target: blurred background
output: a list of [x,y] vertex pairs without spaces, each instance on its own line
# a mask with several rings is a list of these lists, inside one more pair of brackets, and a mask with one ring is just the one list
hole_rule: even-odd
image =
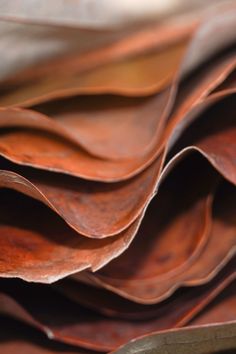
[[[12,0],[2,1],[0,3],[0,47],[1,51],[0,74],[0,79],[5,79],[22,69],[40,61],[66,54],[73,53],[81,54],[110,44],[119,43],[124,38],[138,32],[138,40],[133,40],[133,50],[137,51],[144,46],[155,46],[168,36],[173,39],[173,33],[181,31],[189,33],[205,16],[209,16],[220,8],[236,1],[220,0],[122,0],[117,1],[103,0]],[[127,43],[112,49],[118,54],[119,50],[127,51]],[[144,30],[145,40],[142,40],[142,31]],[[169,31],[163,31],[167,26]],[[169,32],[172,27],[172,33]]]

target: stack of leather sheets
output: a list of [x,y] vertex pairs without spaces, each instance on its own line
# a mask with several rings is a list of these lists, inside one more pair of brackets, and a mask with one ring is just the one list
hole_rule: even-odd
[[[21,66],[26,41],[0,45],[7,70],[1,65],[0,100],[0,303],[0,352],[5,354],[88,353],[104,352],[125,353],[219,353],[223,350],[236,350],[236,94],[236,6],[230,5],[207,17],[184,22],[167,21],[149,24],[141,28],[124,31],[111,39],[106,32],[106,43],[79,51],[75,44],[80,40],[80,34],[89,41],[90,31],[67,28],[58,30],[58,25],[48,25],[48,43],[64,43],[63,52],[42,58],[38,50],[36,63]],[[39,24],[25,24],[14,20],[9,24],[15,28],[14,35],[26,27],[34,51],[44,39],[44,34],[37,30]]]

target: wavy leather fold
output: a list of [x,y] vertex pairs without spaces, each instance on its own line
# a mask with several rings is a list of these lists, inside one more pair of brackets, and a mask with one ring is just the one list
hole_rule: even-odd
[[[92,97],[96,105],[91,108],[91,97],[81,97],[80,105],[81,113],[70,116],[66,110],[65,102],[58,107],[58,119],[52,120],[31,110],[0,109],[0,127],[5,128],[22,128],[6,131],[2,130],[0,140],[0,153],[15,162],[27,165],[70,174],[84,178],[103,181],[117,181],[131,177],[145,168],[160,154],[171,133],[176,134],[182,121],[187,120],[186,114],[191,110],[196,103],[200,101],[233,70],[235,63],[235,56],[234,52],[223,57],[223,61],[218,59],[212,63],[212,70],[206,72],[204,66],[202,72],[198,73],[196,82],[191,83],[191,79],[187,80],[185,85],[181,86],[174,109],[165,127],[165,114],[158,113],[159,119],[154,113],[157,106],[162,110],[170,109],[171,101],[168,109],[165,105],[166,97],[170,93],[169,89],[160,94],[157,98],[153,97],[143,99],[142,104],[136,99],[113,97],[109,105],[116,118],[113,122],[109,118],[111,113],[107,105],[108,96]],[[99,154],[106,152],[107,158],[110,151],[123,156],[134,152],[140,142],[139,155],[130,159],[113,160],[97,158]],[[17,140],[21,140],[20,149],[16,150],[15,145]],[[147,121],[145,111],[152,112]],[[133,115],[133,103],[136,110],[137,116]],[[67,157],[58,161],[58,155]],[[73,111],[71,104],[67,108]],[[145,147],[150,152],[144,153]],[[172,88],[172,100],[174,93]],[[139,119],[139,125],[135,120]]]
[[[115,279],[113,271],[113,278],[103,277],[102,273],[106,271],[107,267],[109,271],[110,264],[101,270],[101,276],[99,274],[100,272],[93,274],[85,274],[89,279],[96,284],[103,286],[117,293],[134,301],[146,303],[154,303],[162,300],[168,297],[178,288],[182,286],[193,286],[206,283],[216,275],[222,268],[235,254],[235,235],[236,227],[235,222],[236,218],[235,202],[236,195],[235,188],[228,184],[223,184],[219,187],[213,207],[213,222],[212,227],[208,236],[208,241],[205,246],[198,255],[192,262],[186,263],[187,267],[178,273],[168,274],[164,277],[155,277],[150,277],[149,279],[132,282],[132,277],[126,277],[125,271],[122,279]],[[119,258],[112,263],[119,265]],[[154,263],[153,268],[156,269]],[[224,234],[224,237],[219,236]]]
[[52,282],[71,274],[89,268],[98,269],[125,250],[130,243],[138,226],[138,222],[136,222],[128,229],[123,233],[116,235],[113,239],[93,240],[85,237],[76,233],[48,208],[36,201],[23,195],[9,190],[1,189],[0,193],[1,199],[1,217],[0,226],[2,238],[0,239],[1,247],[4,251],[0,264],[0,277],[19,277],[28,281],[34,281],[47,283]]
[[91,238],[104,238],[109,236],[113,236],[124,230],[134,222],[138,217],[141,218],[145,208],[152,197],[156,187],[157,174],[160,170],[160,163],[158,160],[152,167],[152,173],[148,170],[139,175],[132,180],[122,182],[112,185],[99,182],[93,182],[69,176],[61,175],[49,172],[33,170],[32,168],[22,167],[2,159],[1,162],[1,186],[6,188],[11,188],[37,199],[47,205],[60,216],[77,232]]
[[[53,287],[71,300],[76,302],[87,308],[91,309],[106,316],[119,319],[119,318],[133,320],[144,320],[153,319],[160,315],[160,311],[169,308],[170,312],[172,311],[172,302],[174,307],[173,313],[179,314],[176,307],[179,297],[186,296],[186,302],[190,299],[188,296],[192,296],[193,291],[201,292],[205,285],[198,285],[197,289],[195,288],[187,288],[183,286],[174,295],[170,295],[166,300],[158,304],[148,305],[138,304],[123,298],[104,289],[80,283],[70,279],[66,279],[54,284]],[[225,268],[229,268],[229,274],[223,282],[221,275],[216,276],[213,280],[209,278],[209,283],[214,282],[221,281],[221,285],[217,286],[212,294],[213,299],[215,295],[217,299],[212,301],[218,303],[218,299],[225,298],[224,293],[229,291],[226,289],[234,287],[235,279],[235,272],[230,273],[236,258],[234,257]],[[209,302],[209,307],[214,309],[214,306],[210,303],[210,298],[206,298],[206,307],[191,322],[197,322],[201,315],[205,313],[208,317],[208,307],[207,303]],[[182,325],[188,322],[188,314],[184,318],[177,323]],[[234,311],[232,311],[231,316],[228,320],[233,319]],[[229,316],[231,311],[227,311],[225,316]],[[194,310],[190,313],[190,317],[194,314]],[[225,275],[225,270],[221,273]],[[230,294],[233,294],[230,289]],[[222,317],[220,321],[223,321]]]
[[[177,151],[181,151],[186,146],[195,146],[206,156],[214,167],[227,179],[232,183],[236,185],[236,167],[234,159],[236,147],[236,123],[234,115],[235,107],[235,94],[233,93],[228,95],[224,98],[208,109],[193,122],[182,134],[173,149],[169,156],[175,155]],[[215,96],[211,95],[210,99]]]
[[235,48],[236,6],[232,3],[215,10],[200,23],[198,16],[168,19],[118,30],[98,31],[81,28],[79,23],[41,22],[32,17],[19,22],[19,17],[7,18],[0,13],[0,48],[2,52],[0,72],[0,245],[2,250],[0,260],[0,352],[11,354],[20,351],[34,354],[115,352],[151,352],[219,354],[227,350],[230,354],[236,350],[235,312],[236,270],[236,168],[235,83],[236,53]]
[[197,317],[191,322],[191,325],[199,325],[223,322],[227,322],[234,321],[236,317],[236,283],[235,276],[232,280],[231,284],[222,291],[214,300],[214,301],[207,306],[206,309],[199,313]]
[[69,344],[81,346],[89,349],[101,351],[108,351],[114,349],[128,341],[138,336],[155,331],[181,326],[188,323],[194,316],[218,295],[219,291],[222,291],[229,283],[228,279],[235,273],[235,262],[231,262],[218,277],[207,285],[196,289],[190,289],[169,300],[166,306],[159,307],[159,315],[152,319],[146,320],[141,319],[138,321],[110,318],[84,308],[60,295],[48,287],[41,285],[25,284],[20,281],[2,280],[0,284],[1,289],[1,303],[0,312],[25,322],[41,330],[49,337]]
[[[0,85],[3,94],[0,100],[1,106],[26,106],[52,100],[58,98],[73,96],[83,93],[91,94],[108,93],[113,93],[130,96],[144,96],[157,93],[163,89],[171,83],[175,76],[189,40],[180,38],[178,42],[166,47],[160,48],[153,47],[141,49],[141,53],[134,54],[130,53],[127,57],[119,58],[120,54],[116,48],[109,48],[108,55],[108,59],[101,57],[105,55],[106,49],[96,53],[91,53],[91,60],[95,61],[93,64],[94,68],[88,70],[89,56],[83,58],[80,53],[59,60],[55,63],[47,63],[46,67],[39,63],[38,66],[28,72],[23,73]],[[113,58],[109,59],[110,54],[112,50],[117,51],[117,58]],[[104,65],[99,65],[99,54],[101,63],[104,62]],[[20,78],[24,76],[24,81]],[[36,75],[36,79],[31,77]],[[81,69],[85,66],[84,70]]]
[[[204,246],[207,241],[211,223],[211,204],[215,186],[218,180],[218,176],[214,171],[201,157],[189,155],[178,164],[170,173],[161,186],[157,194],[149,205],[135,240],[125,254],[117,259],[107,267],[99,272],[99,274],[117,279],[135,280],[140,281],[147,278],[160,275],[161,277],[176,269],[181,268],[184,263],[195,257]],[[186,233],[186,225],[190,222],[191,227]],[[194,169],[201,171],[196,174]]]
[[[131,161],[131,166],[129,171],[122,171],[125,167],[127,170],[127,161],[124,165],[122,169],[120,164],[116,165],[111,164],[110,169],[113,168],[114,172],[110,172],[113,176],[87,176],[90,178],[100,179],[104,178],[110,180],[125,178],[125,176],[114,176],[117,171],[124,175],[124,172],[127,177],[133,175],[136,170],[136,174],[140,169],[145,167],[149,163],[157,156],[157,151],[160,151],[160,147],[156,146],[157,142],[160,146],[160,141],[161,136],[159,130],[163,130],[163,122],[165,121],[165,117],[168,112],[166,105],[170,107],[173,103],[174,90],[174,86],[172,89],[168,89],[156,97],[144,100],[144,107],[143,115],[140,111],[136,116],[132,113],[128,121],[125,112],[119,111],[121,114],[119,119],[116,119],[118,125],[110,124],[107,121],[110,115],[109,109],[107,113],[108,115],[104,117],[104,113],[100,112],[99,119],[88,119],[84,115],[86,112],[81,111],[82,117],[78,122],[78,117],[75,110],[75,115],[70,113],[65,115],[66,119],[64,123],[65,127],[69,124],[69,129],[72,123],[72,130],[74,130],[76,126],[79,127],[78,136],[78,140],[82,147],[86,147],[87,151],[104,157],[108,157],[108,151],[110,151],[110,156],[132,156],[133,153],[139,155],[138,151],[143,152],[145,151],[145,145],[150,145],[148,149],[150,151],[151,146],[155,146],[145,158],[142,156],[137,160]],[[209,75],[209,82],[203,75],[203,83],[200,79],[200,87],[196,90],[194,85],[192,96],[190,94],[190,109],[192,104],[197,102],[201,97],[207,94],[208,90],[212,90],[214,87],[214,81],[217,85],[232,68],[235,65],[234,58],[226,58],[226,62],[220,63],[220,68],[216,67]],[[188,61],[192,71],[199,63],[190,64],[192,59],[191,48],[197,51],[202,44],[202,36],[206,41],[212,34],[212,30],[217,28],[218,24],[215,18],[211,27],[207,26],[205,31],[203,26],[197,33],[190,47],[182,64],[179,75],[187,75],[182,68],[186,68]],[[150,117],[148,121],[151,122],[146,127],[146,134],[143,133],[145,125],[136,124],[136,119],[140,121],[139,117],[144,118],[146,114]],[[49,166],[41,161],[37,161],[37,156],[32,156],[31,164],[40,165],[40,167],[49,168]],[[26,141],[24,145],[27,146],[27,141],[33,139],[28,136],[29,132],[25,132],[25,139]],[[104,161],[98,161],[97,169],[104,168]],[[232,12],[230,16],[228,15],[225,17],[229,16],[229,22],[228,27],[232,26],[234,22],[230,17],[232,17]],[[160,106],[161,109],[158,109],[159,117],[154,114],[156,107]],[[126,133],[133,134],[133,138],[126,139]],[[42,138],[41,144],[46,146],[47,142]],[[210,55],[212,56],[215,51],[206,54],[205,59]],[[18,163],[23,157],[23,164],[24,162],[24,156],[18,156]],[[228,42],[226,41],[221,43],[221,47],[224,47]],[[61,172],[68,172],[62,165]],[[101,132],[101,136],[96,139],[99,130]],[[61,113],[61,108],[59,106],[59,116],[64,114]],[[152,132],[153,136],[150,143],[150,132]],[[37,127],[35,121],[33,121],[33,128]],[[130,123],[133,128],[131,129],[127,129]],[[53,132],[61,130],[56,127]],[[137,140],[137,132],[141,136]],[[140,148],[137,142],[138,140],[141,143]],[[212,79],[212,75],[215,75],[215,80]],[[80,175],[85,176],[81,170]],[[158,128],[153,129],[153,124]],[[214,50],[220,50],[217,46]],[[28,113],[28,117],[34,113]],[[147,119],[143,120],[147,125]],[[122,125],[120,120],[121,119],[124,121]],[[73,131],[72,141],[75,134]],[[137,107],[139,111],[140,107],[139,104]],[[40,117],[36,117],[40,122]],[[93,131],[97,133],[91,135]],[[64,135],[68,136],[69,135],[64,132]],[[129,153],[127,149],[132,149]],[[79,158],[84,158],[83,154]],[[130,106],[128,105],[128,109],[129,113]],[[147,113],[150,109],[151,114]],[[106,140],[108,145],[104,144]],[[71,104],[69,104],[70,109],[71,111]],[[70,152],[64,151],[65,154]],[[79,150],[77,154],[81,154]],[[89,155],[85,156],[89,159]],[[91,163],[95,163],[95,161],[91,161]],[[126,105],[129,101],[126,100]],[[55,169],[58,170],[58,165]],[[228,41],[230,42],[230,35]],[[27,164],[27,157],[25,162]],[[205,61],[202,57],[201,60]],[[15,139],[17,139],[17,134],[16,135]],[[144,145],[141,144],[142,140]],[[23,139],[22,135],[20,139]],[[93,144],[90,144],[92,140]],[[63,129],[62,130],[62,136],[63,134]],[[90,174],[93,173],[91,170]],[[186,104],[184,103],[184,108]],[[137,131],[137,126],[139,127]],[[52,141],[54,140],[52,136]],[[50,151],[50,146],[48,148]],[[52,166],[52,161],[50,163]],[[96,168],[96,163],[94,167]],[[107,167],[109,168],[109,163]],[[95,143],[97,139],[97,143]],[[124,142],[128,142],[128,144]],[[96,108],[95,113],[96,115]]]
[[[33,195],[39,189],[42,193],[37,198],[44,201],[55,210],[75,229],[79,232],[87,236],[94,237],[103,237],[116,234],[120,232],[130,225],[141,213],[143,209],[147,206],[161,180],[160,175],[162,167],[164,155],[159,157],[149,169],[147,169],[141,174],[126,182],[122,182],[112,185],[99,183],[93,184],[89,181],[73,179],[73,177],[58,175],[55,182],[51,182],[55,175],[49,172],[48,173],[20,167],[9,164],[9,169],[13,168],[13,172],[22,171],[24,177],[28,178],[37,188],[37,190],[31,185],[29,189],[33,190]],[[232,181],[234,174],[234,165],[233,161],[234,147],[233,128],[229,132],[227,120],[220,122],[220,115],[215,126],[210,125],[208,129],[208,136],[209,143],[200,140],[199,147],[196,141],[196,149],[201,153],[227,178]],[[204,116],[207,117],[209,107],[213,106],[213,110],[218,108],[213,105],[218,101],[222,101],[222,107],[221,114],[224,114],[224,110],[229,110],[233,111],[233,100],[233,94],[227,93],[228,98],[221,94],[213,96],[194,108],[192,112],[186,117],[186,121],[180,123],[180,130],[177,126],[179,136],[181,129],[184,135],[184,128],[191,132],[192,126],[197,119],[204,122]],[[227,146],[227,151],[220,145],[216,143],[219,139],[224,140],[224,134],[228,144],[230,138],[231,144]],[[217,132],[218,123],[221,126],[225,124],[226,128]],[[176,141],[176,130],[169,139],[173,142],[173,136]],[[230,127],[235,123],[231,115],[227,119],[231,120]],[[201,140],[201,129],[196,129],[195,134],[200,134]],[[9,140],[12,134],[7,131],[5,133]],[[33,141],[31,150],[38,149]],[[188,143],[194,148],[194,139]],[[103,223],[106,216],[110,222]],[[73,210],[68,209],[68,205],[73,205]],[[117,215],[117,205],[119,209],[120,216]],[[75,214],[75,208],[81,211]],[[87,187],[90,189],[89,193],[85,191]],[[58,200],[57,195],[64,196]],[[116,216],[111,212],[113,207]],[[99,206],[97,198],[101,198]],[[178,155],[174,160],[178,161],[179,157]],[[127,197],[129,200],[129,205],[127,205]],[[91,193],[91,188],[93,188],[94,193]],[[20,144],[20,148],[26,145]],[[230,156],[229,150],[232,144]],[[76,203],[79,197],[80,203]],[[92,208],[97,208],[92,212]],[[14,138],[12,147],[14,147]],[[124,209],[121,203],[124,203]],[[41,146],[41,139],[39,143]],[[83,196],[81,199],[81,192]],[[101,211],[99,214],[99,207]],[[67,163],[66,159],[63,160]]]
[[[152,258],[147,257],[147,264],[152,264],[152,260],[156,262],[156,256],[162,258],[165,247],[168,251],[168,238],[170,238],[171,242],[175,241],[178,246],[178,233],[174,232],[171,232],[171,230],[175,230],[175,227],[173,227],[175,218],[176,217],[176,222],[178,226],[180,238],[182,235],[181,226],[181,221],[184,228],[186,220],[190,220],[192,218],[194,224],[196,215],[199,215],[196,221],[196,228],[193,227],[192,232],[196,234],[196,238],[190,238],[186,239],[186,243],[185,247],[181,243],[182,248],[179,249],[179,252],[176,253],[174,258],[167,257],[166,262],[161,262],[163,267],[159,273],[170,270],[188,261],[192,259],[191,254],[195,255],[198,251],[199,247],[196,245],[203,245],[204,243],[201,239],[204,235],[203,240],[207,238],[207,231],[209,223],[209,203],[209,199],[206,197],[205,201],[199,201],[193,208],[190,214],[186,213],[186,212],[176,216],[174,210],[173,213],[173,221],[167,212],[167,220],[164,229],[162,237],[158,238],[158,232],[156,236],[158,242],[156,248],[149,248],[152,250],[157,250],[157,255],[156,255],[154,251]],[[51,208],[59,213],[59,215],[63,216],[63,212],[58,212],[58,210],[66,210],[68,215],[68,202],[64,202],[62,191],[64,190],[56,189],[55,184],[51,184],[56,192],[56,194],[52,194],[48,193],[44,196],[43,192],[47,192],[47,185],[45,186],[41,183],[34,185],[31,183],[37,181],[37,176],[33,171],[25,169],[21,171],[25,177],[22,177],[18,174],[8,171],[10,170],[14,171],[16,167],[18,171],[18,167],[3,161],[2,162],[6,170],[2,170],[1,176],[1,180],[2,187],[12,188],[31,196],[42,201]],[[147,213],[144,218],[143,223],[140,230],[139,235],[143,235],[140,239],[142,240],[146,233],[145,228],[145,224],[147,229],[153,229],[149,226],[153,224],[148,220],[156,220],[157,215],[155,211],[156,210],[164,211],[166,209],[163,208],[164,204],[162,203],[166,203],[167,211],[169,207],[168,198],[173,198],[173,193],[177,191],[176,207],[180,210],[182,210],[178,203],[178,200],[182,201],[179,194],[178,180],[184,179],[183,174],[184,169],[181,169],[181,163],[180,162],[179,172],[177,171],[177,176],[174,168],[173,177],[170,173],[170,181],[172,178],[172,183],[174,187],[171,196],[168,197],[168,183],[165,189],[165,184],[161,185],[160,192],[157,194],[152,203],[149,207]],[[112,253],[108,258],[110,261],[113,257],[117,257],[121,252],[125,250],[135,235],[140,222],[142,218],[142,212],[141,215],[137,220],[137,222],[133,225],[131,224],[130,228],[127,230],[124,229],[123,234],[115,238],[117,239],[126,240],[127,243],[122,245],[120,243],[116,244],[117,250],[114,248],[112,248]],[[198,159],[194,160],[190,154],[185,163],[185,169],[186,176],[188,176],[189,166],[194,166],[196,169],[198,165],[195,166],[195,164]],[[129,254],[131,254],[131,258],[136,259],[136,253],[132,253],[136,243],[132,243],[130,250],[125,253],[124,258],[129,258]],[[208,175],[208,171],[207,164],[203,164],[203,170],[205,169],[206,176]],[[146,271],[144,271],[142,262],[140,266],[140,270],[144,275]],[[207,184],[203,185],[200,179],[199,184],[202,188],[207,188]],[[195,198],[195,194],[187,193],[188,197]],[[73,226],[70,219],[66,218],[68,224]],[[185,204],[190,202],[187,202],[182,199],[183,204],[183,208],[185,208]],[[101,266],[108,262],[105,260],[99,264]],[[158,212],[160,213],[160,219],[163,223],[163,218],[162,213]],[[122,257],[120,262],[125,267],[127,262],[125,262],[123,264]],[[55,201],[54,202],[53,206],[47,196],[51,197],[51,201]],[[48,185],[48,177],[46,174],[45,179]],[[78,207],[81,208],[81,204],[78,199]],[[93,269],[98,269],[99,266],[92,266]],[[201,215],[206,215],[205,222]],[[195,185],[195,180],[193,175],[192,181]],[[163,188],[163,198],[160,194]],[[90,216],[90,221],[95,221]],[[183,189],[188,188],[184,184]],[[105,239],[105,245],[109,242]],[[185,253],[187,249],[189,249],[188,254]],[[174,158],[173,166],[176,163]],[[104,210],[105,209],[101,210],[101,216]],[[87,264],[84,269],[90,266]],[[57,209],[55,209],[55,205],[58,205]],[[83,217],[82,213],[80,213],[80,217]],[[136,250],[140,249],[136,245]],[[118,273],[120,273],[120,270],[118,266]],[[125,274],[130,274],[126,270]],[[192,188],[190,182],[189,188]],[[212,172],[214,177],[213,170],[210,169]],[[61,196],[60,199],[56,195]],[[57,204],[54,204],[56,199]],[[84,216],[89,215],[89,212]],[[199,230],[204,230],[205,227],[205,232]],[[29,180],[25,179],[25,178],[26,176]],[[83,268],[76,268],[82,270]],[[90,237],[95,235],[91,234]],[[119,258],[118,261],[114,261],[119,263]],[[190,171],[193,169],[190,167]],[[206,177],[204,181],[206,183]],[[137,235],[137,241],[139,238]],[[162,245],[160,249],[159,248],[160,245]],[[115,277],[114,273],[112,277]],[[73,212],[71,215],[74,216]],[[188,167],[188,162],[190,164]],[[67,209],[62,209],[66,207]],[[98,247],[100,245],[97,243]],[[73,273],[76,271],[74,269]],[[44,281],[49,281],[48,279]],[[45,190],[42,187],[46,188]],[[190,240],[190,244],[188,243]],[[62,275],[58,276],[61,277]],[[168,171],[168,165],[167,168]],[[191,171],[190,174],[191,177]],[[91,206],[91,204],[88,205]],[[82,211],[84,210],[80,209]],[[147,250],[148,253],[148,247]]]
[[[187,53],[186,58],[182,66],[182,72],[184,75],[194,69],[201,63],[210,58],[214,52],[219,52],[219,50],[228,46],[234,41],[235,19],[235,6],[230,6],[229,9],[219,9],[215,14],[202,23],[199,30],[196,34]],[[25,81],[28,76],[31,89],[27,91],[30,96],[34,95],[34,88],[35,84],[34,77],[36,77],[36,87],[38,85],[42,92],[37,95],[39,96],[45,93],[45,89],[49,83],[51,78],[60,76],[66,66],[62,59],[56,62],[52,62],[47,69],[48,63],[46,62],[46,68],[42,67],[39,70],[39,74],[37,74],[38,70],[35,68],[31,69],[28,75],[26,71],[19,76]],[[88,56],[82,59],[82,63],[75,58],[67,60],[67,66],[71,72],[76,71],[84,65],[88,67],[90,62],[98,64],[100,60],[103,64],[105,58],[108,57],[108,63],[111,56],[119,56],[119,50],[122,54],[122,44],[126,51],[129,46],[126,42],[125,45],[121,42],[120,48],[114,50],[114,49],[108,47],[108,51],[102,49],[97,53],[92,52],[91,58]],[[105,69],[105,71],[97,74],[101,81],[112,73],[111,71]],[[48,89],[49,96],[56,97],[55,86],[53,86]],[[165,62],[163,67],[168,69],[168,63],[174,59],[169,57]],[[37,84],[37,77],[42,78],[45,82],[44,86],[42,83]],[[90,80],[93,86],[93,81],[96,81],[96,72],[94,79],[91,76]],[[216,37],[214,35],[215,31],[220,32],[220,36]],[[149,41],[152,47],[157,39]],[[141,49],[144,42],[141,34]],[[190,30],[188,26],[186,32],[191,32],[191,23],[190,25]],[[196,21],[193,20],[192,27],[196,26]],[[145,67],[144,78],[147,74],[147,70]],[[222,26],[224,26],[224,31],[220,31]],[[118,75],[113,75],[114,77],[120,79]],[[179,33],[178,28],[174,36]],[[161,71],[160,74],[164,75],[164,70]],[[138,42],[138,37],[133,43]],[[165,32],[169,33],[170,28]],[[108,84],[108,89],[112,85]],[[122,65],[120,71],[122,74]],[[171,44],[167,47],[171,48]],[[159,39],[162,39],[162,34]],[[10,104],[9,99],[7,104]],[[181,30],[180,32],[180,39],[181,37]],[[132,43],[132,35],[131,37],[131,43]],[[176,43],[172,45],[175,47]],[[144,44],[144,50],[146,49]]]

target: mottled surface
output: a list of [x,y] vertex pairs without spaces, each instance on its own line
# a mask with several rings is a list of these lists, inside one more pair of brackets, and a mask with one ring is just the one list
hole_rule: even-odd
[[[155,313],[155,317],[150,319],[128,320],[105,316],[84,308],[60,295],[49,287],[44,285],[25,284],[21,281],[3,280],[0,282],[1,294],[1,304],[0,311],[22,320],[40,329],[51,336],[63,342],[88,348],[107,351],[115,348],[138,336],[146,334],[151,332],[180,326],[185,324],[215,297],[228,283],[228,278],[234,274],[235,270],[235,262],[231,262],[219,275],[219,276],[207,285],[199,288],[197,292],[195,289],[190,289],[180,292],[160,305],[151,306]],[[127,302],[124,302],[125,307],[129,309]]]

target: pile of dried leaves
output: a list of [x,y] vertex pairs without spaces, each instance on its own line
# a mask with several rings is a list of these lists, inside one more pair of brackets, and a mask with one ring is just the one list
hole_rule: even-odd
[[[236,6],[231,5],[202,20],[160,22],[115,33],[98,33],[106,42],[89,48],[91,31],[55,25],[26,24],[20,21],[2,21],[0,28],[5,34],[0,41],[2,55],[0,91],[0,210],[0,325],[0,353],[82,353],[108,352],[121,353],[224,353],[235,353],[236,345],[236,64]],[[83,52],[77,49],[78,40],[84,44]],[[47,44],[42,57],[42,43]]]

